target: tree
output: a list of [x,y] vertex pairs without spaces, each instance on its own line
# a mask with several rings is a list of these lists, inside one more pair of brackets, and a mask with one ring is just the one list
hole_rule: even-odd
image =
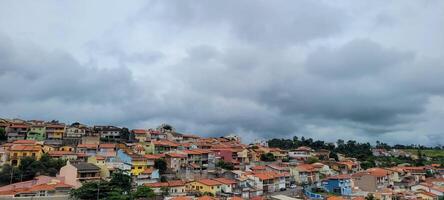
[[307,163],[312,164],[320,161],[319,160],[319,159],[315,157],[310,157],[307,159]]
[[154,190],[148,187],[144,186],[139,186],[133,194],[132,196],[136,199],[143,198],[151,198],[155,197],[155,195]]
[[165,173],[165,172],[167,168],[167,164],[165,160],[163,159],[156,159],[154,163],[154,167],[159,170],[160,175],[161,174]]
[[369,193],[365,198],[365,200],[375,200],[376,198],[372,195],[374,194]]
[[7,136],[5,131],[4,128],[0,128],[0,142],[4,142],[7,141]]
[[261,154],[260,158],[262,161],[269,162],[276,161],[276,160],[275,156],[271,153],[267,153],[265,154]]
[[119,170],[119,171],[116,172],[112,174],[112,177],[109,183],[110,187],[115,188],[119,188],[124,192],[129,193],[131,189],[131,176],[128,175]]
[[228,170],[232,170],[234,169],[234,165],[232,163],[226,162],[222,160],[220,160],[216,163],[216,167],[220,167],[220,168]]
[[98,181],[94,182],[89,182],[83,183],[83,185],[79,188],[71,191],[71,196],[76,198],[79,199],[84,200],[97,199],[97,197],[100,199],[107,198],[111,189],[109,186],[108,182],[102,181]]
[[160,190],[162,191],[162,195],[164,196],[168,196],[169,194],[169,188],[167,187],[161,187]]

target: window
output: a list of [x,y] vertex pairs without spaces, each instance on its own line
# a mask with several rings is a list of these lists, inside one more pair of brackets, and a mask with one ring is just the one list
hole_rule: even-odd
[[142,169],[141,165],[140,167],[139,165],[138,169]]
[[15,158],[18,154],[16,153],[14,153]]
[[23,156],[27,156],[27,153],[23,153]]
[[32,157],[35,157],[36,155],[36,153],[32,153]]

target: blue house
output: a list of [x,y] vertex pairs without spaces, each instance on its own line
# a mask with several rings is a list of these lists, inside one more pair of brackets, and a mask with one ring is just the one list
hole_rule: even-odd
[[335,176],[329,177],[322,181],[322,185],[328,192],[337,194],[339,195],[348,196],[352,194],[352,190],[351,177],[348,175],[337,175],[339,176]]

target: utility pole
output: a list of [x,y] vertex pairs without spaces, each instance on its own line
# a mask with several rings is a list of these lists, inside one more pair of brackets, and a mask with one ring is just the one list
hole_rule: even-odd
[[97,198],[97,200],[99,200],[100,192],[100,180],[97,185],[98,185]]

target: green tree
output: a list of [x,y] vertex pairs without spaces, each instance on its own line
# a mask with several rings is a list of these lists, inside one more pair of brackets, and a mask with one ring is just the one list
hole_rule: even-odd
[[129,193],[131,189],[131,176],[123,173],[123,172],[119,170],[112,174],[112,177],[109,183],[110,187],[114,188],[118,188],[122,190],[124,192]]
[[232,163],[226,162],[222,160],[220,160],[216,163],[216,167],[217,167],[228,170],[232,170],[234,169],[234,165]]
[[168,196],[169,194],[169,188],[167,187],[161,187],[160,190],[162,191],[162,195],[164,196]]
[[151,198],[155,197],[155,195],[154,190],[148,187],[144,186],[139,186],[133,194],[132,196],[136,199],[143,198]]
[[107,195],[106,200],[130,200],[132,199],[131,195],[124,194],[124,193],[121,189],[115,188],[113,190],[107,193]]
[[0,128],[0,142],[4,142],[7,141],[7,136],[5,131],[4,128]]
[[260,158],[262,161],[269,162],[276,161],[276,160],[275,156],[271,153],[267,153],[265,154],[261,154]]
[[96,198],[102,199],[107,198],[111,189],[109,186],[108,182],[102,181],[98,181],[96,182],[87,182],[85,183],[79,188],[71,191],[71,196],[76,198],[78,199],[85,200],[98,199]]
[[320,161],[319,160],[319,159],[315,157],[310,157],[307,159],[307,163],[312,164]]
[[154,163],[154,167],[159,170],[160,175],[161,174],[165,173],[165,172],[167,169],[167,164],[165,160],[163,159],[156,159]]
[[365,198],[365,200],[376,200],[376,198],[372,195],[374,194],[369,193],[371,194],[368,194]]

